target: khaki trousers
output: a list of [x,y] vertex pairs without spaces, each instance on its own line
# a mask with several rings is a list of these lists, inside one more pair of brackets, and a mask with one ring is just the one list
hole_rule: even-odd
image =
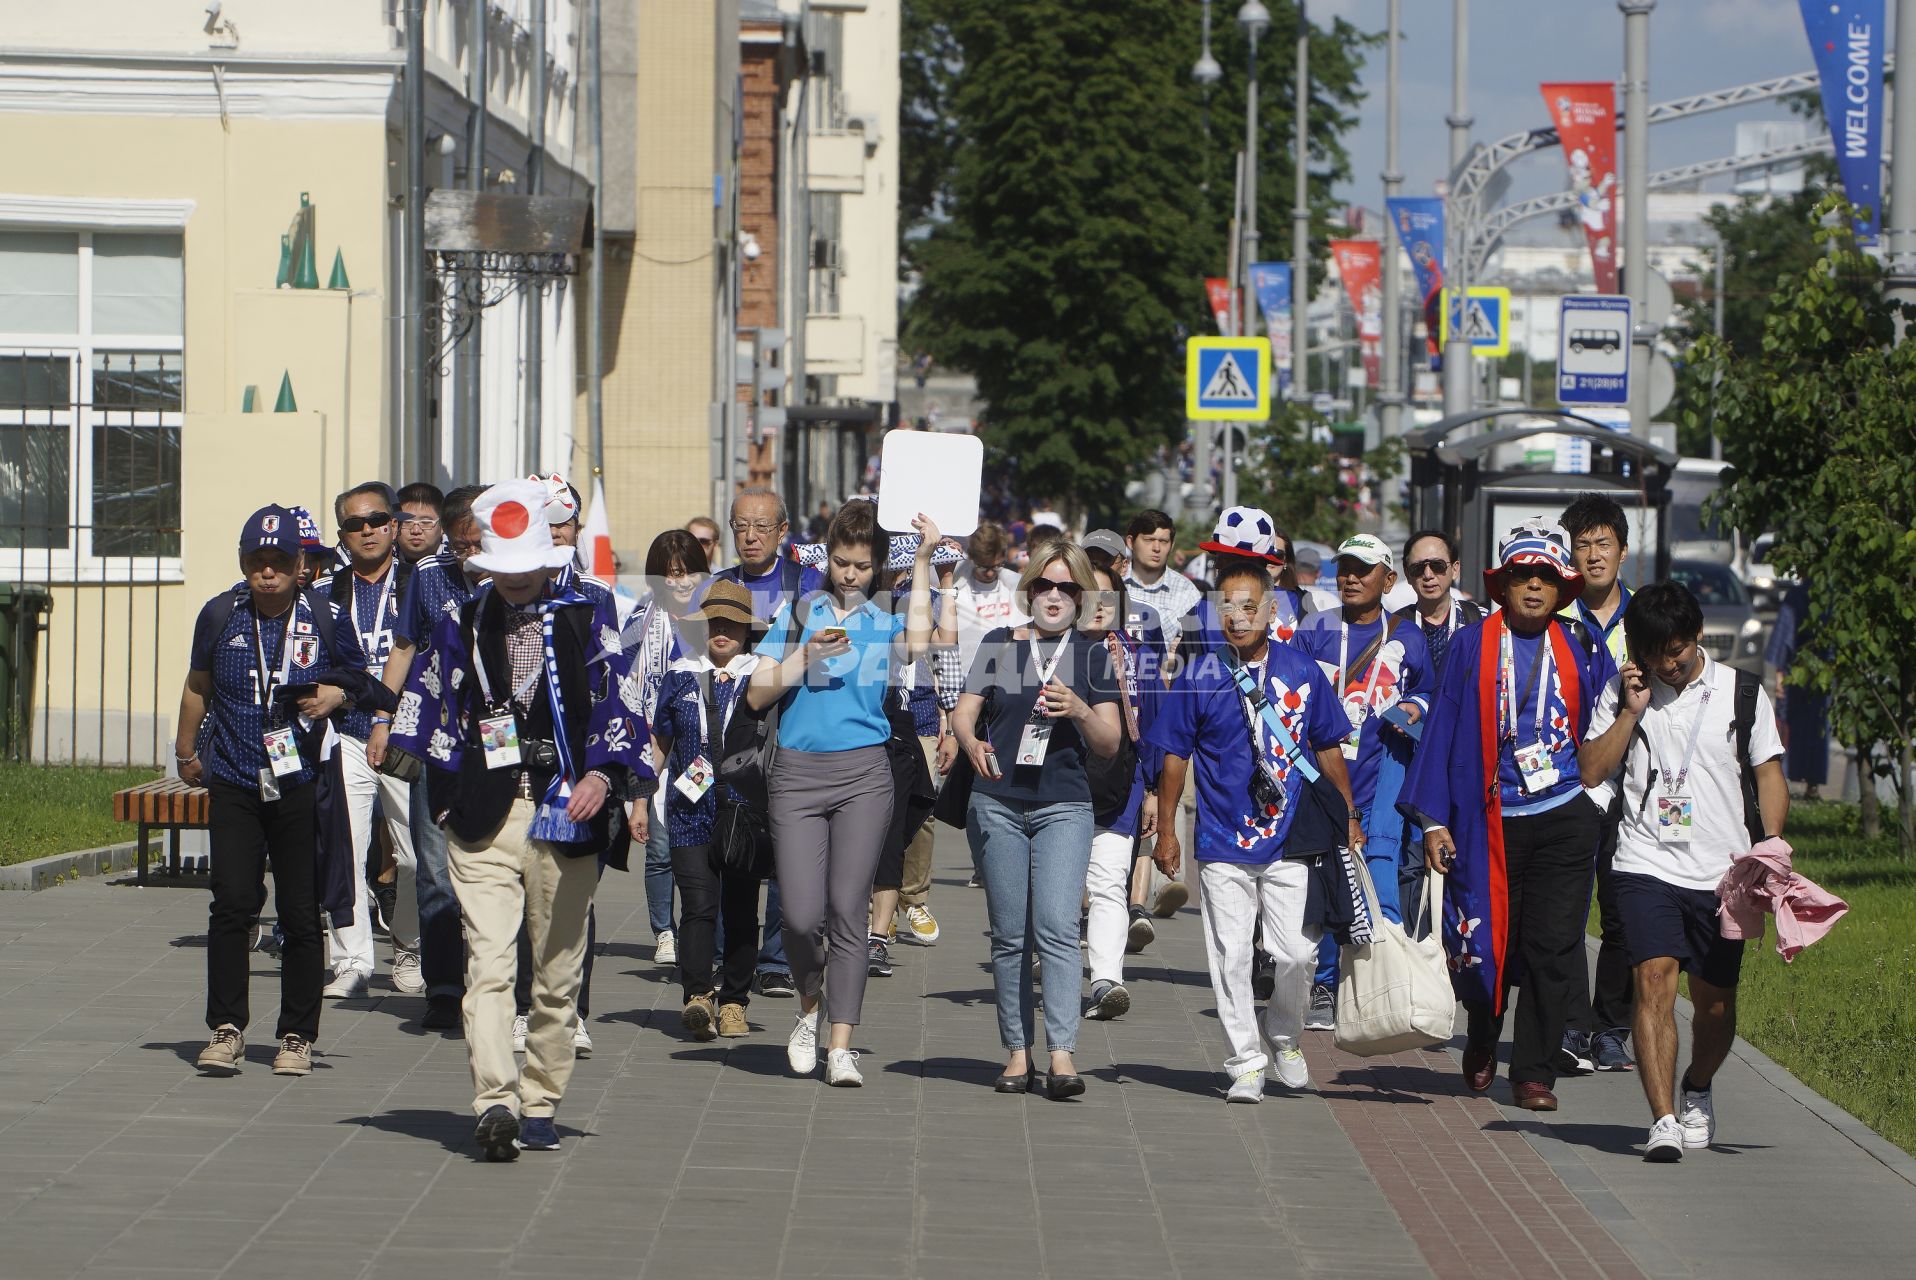
[[[929,819],[907,845],[904,856],[900,893],[900,907],[922,906],[928,901],[937,822]],[[919,736],[918,740],[932,778],[937,782],[937,737]],[[880,931],[890,922],[874,922],[873,928]]]
[[[521,1116],[551,1117],[563,1095],[574,1065],[572,1013],[581,983],[589,909],[599,876],[594,856],[567,857],[545,842],[526,838],[536,807],[532,801],[516,800],[503,824],[487,842],[469,844],[449,833],[449,872],[465,923],[467,964],[463,1017],[475,1094],[473,1109],[476,1116],[502,1104]],[[528,934],[534,964],[524,1070],[516,1064],[512,1033],[518,936],[522,921]]]

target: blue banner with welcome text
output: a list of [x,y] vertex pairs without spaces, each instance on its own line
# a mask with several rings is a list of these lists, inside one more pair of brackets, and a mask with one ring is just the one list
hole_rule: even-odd
[[1881,206],[1880,185],[1886,33],[1884,0],[1798,0],[1820,80],[1822,105],[1832,134],[1839,173],[1847,198],[1866,214],[1856,222],[1857,233],[1865,242],[1875,239],[1880,224]]

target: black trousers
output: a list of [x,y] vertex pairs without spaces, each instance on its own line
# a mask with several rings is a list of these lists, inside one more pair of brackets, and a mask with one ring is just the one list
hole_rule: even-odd
[[[1512,977],[1521,969],[1509,1077],[1512,1082],[1534,1081],[1553,1087],[1556,1077],[1552,1057],[1560,1046],[1585,970],[1580,962],[1601,813],[1585,793],[1543,814],[1503,818],[1509,921],[1506,955],[1506,1010]],[[1485,1004],[1466,1003],[1470,1042],[1495,1044],[1504,1020]]]
[[[755,877],[723,874],[715,865],[710,844],[674,845],[671,850],[674,881],[681,899],[681,916],[677,937],[679,970],[686,1000],[718,990],[718,1003],[748,1005],[757,962],[759,933],[758,916],[759,882]],[[722,916],[725,945],[715,982],[715,930]]]
[[1591,1033],[1620,1029],[1627,1032],[1632,1026],[1634,986],[1632,968],[1629,962],[1622,917],[1617,905],[1612,868],[1618,841],[1621,812],[1614,809],[1603,817],[1596,864],[1595,891],[1600,923],[1600,945],[1595,968],[1594,993],[1589,989],[1587,949],[1580,949],[1577,958],[1579,969],[1569,1026]]
[[317,1039],[323,981],[323,960],[316,876],[318,834],[315,787],[310,783],[286,790],[278,801],[263,801],[256,790],[210,780],[209,826],[212,899],[209,912],[207,1024],[210,1030],[228,1022],[244,1031],[249,1024],[250,928],[258,914],[265,867],[271,867],[276,911],[284,939],[280,968],[281,1008],[275,1039],[295,1032],[311,1042]]

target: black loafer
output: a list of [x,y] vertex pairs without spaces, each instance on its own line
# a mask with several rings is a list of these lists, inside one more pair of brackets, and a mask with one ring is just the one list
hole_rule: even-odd
[[1001,1075],[994,1081],[994,1090],[1001,1094],[1022,1094],[1039,1090],[1043,1087],[1043,1076],[1034,1069],[1028,1069],[1026,1073],[1014,1075]]
[[1076,1074],[1064,1075],[1053,1073],[1048,1076],[1045,1086],[1046,1095],[1052,1100],[1062,1100],[1082,1095],[1085,1091],[1085,1084],[1083,1078]]

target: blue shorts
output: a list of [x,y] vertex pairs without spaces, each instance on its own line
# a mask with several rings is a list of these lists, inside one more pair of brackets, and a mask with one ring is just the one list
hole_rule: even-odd
[[1669,957],[1677,959],[1680,969],[1717,988],[1734,988],[1738,981],[1746,940],[1722,938],[1719,927],[1719,900],[1714,892],[1681,887],[1642,873],[1612,872],[1617,908],[1622,920],[1628,956],[1633,967],[1651,959]]

